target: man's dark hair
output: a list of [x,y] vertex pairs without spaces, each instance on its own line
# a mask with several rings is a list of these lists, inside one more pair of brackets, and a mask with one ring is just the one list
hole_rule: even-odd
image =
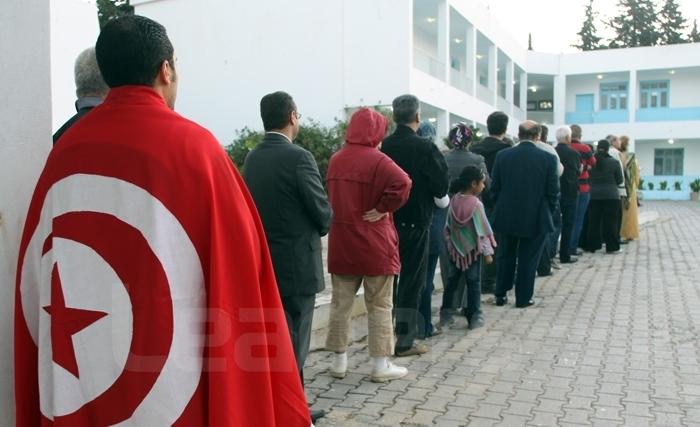
[[570,127],[572,131],[572,139],[580,141],[582,136],[582,129],[579,125],[575,124],[570,126]]
[[283,129],[289,124],[290,114],[296,111],[297,107],[292,97],[287,93],[282,91],[278,91],[273,93],[265,95],[260,102],[260,111],[265,131],[269,131],[277,129]]
[[519,134],[518,136],[521,141],[535,141],[536,138],[540,136],[541,132],[541,127],[537,124],[531,127],[527,127],[528,123],[524,121],[519,127]]
[[394,121],[398,124],[404,125],[408,125],[416,121],[416,116],[420,110],[420,102],[416,96],[408,94],[406,95],[402,95],[394,99],[392,103]]
[[547,126],[543,125],[540,125],[540,141],[543,142],[547,142],[548,134],[549,130]]
[[500,111],[496,111],[489,115],[487,119],[487,126],[489,135],[501,135],[506,133],[509,122],[509,118],[504,112]]
[[134,15],[120,17],[109,21],[102,30],[96,42],[96,52],[98,64],[105,82],[111,88],[127,85],[138,85],[153,86],[162,63],[167,60],[174,71],[174,50],[172,44],[167,35],[165,27],[154,21],[143,16]]

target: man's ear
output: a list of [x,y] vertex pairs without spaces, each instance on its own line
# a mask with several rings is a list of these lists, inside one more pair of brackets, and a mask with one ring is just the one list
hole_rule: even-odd
[[169,60],[164,60],[159,67],[158,78],[161,84],[168,85],[173,83],[175,79],[174,70]]

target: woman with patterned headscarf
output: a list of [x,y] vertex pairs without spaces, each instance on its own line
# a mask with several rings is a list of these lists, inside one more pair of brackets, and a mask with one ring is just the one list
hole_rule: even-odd
[[[448,166],[448,178],[450,182],[458,178],[466,166],[475,166],[482,170],[486,179],[486,187],[490,184],[485,161],[483,156],[470,152],[468,148],[472,144],[474,134],[468,124],[462,122],[454,126],[449,133],[449,143],[452,147],[445,155],[446,162]],[[440,313],[440,328],[444,328],[452,323],[455,312],[460,306],[464,289],[464,281],[461,281],[457,287],[453,289],[445,289],[443,295],[443,301]],[[452,265],[444,250],[440,258],[441,271],[443,283],[445,283]],[[474,322],[470,323],[472,328],[482,323],[478,320],[474,318]]]

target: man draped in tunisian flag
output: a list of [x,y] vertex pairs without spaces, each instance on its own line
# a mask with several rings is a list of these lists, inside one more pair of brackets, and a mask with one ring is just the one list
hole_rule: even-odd
[[15,361],[17,426],[25,426],[303,426],[311,425],[261,224],[247,189],[217,141],[208,131],[172,112],[177,89],[173,50],[163,26],[146,18],[134,16],[111,21],[100,34],[96,47],[99,66],[111,90],[106,100],[66,133],[50,155],[32,199],[21,244],[17,278],[15,333]]

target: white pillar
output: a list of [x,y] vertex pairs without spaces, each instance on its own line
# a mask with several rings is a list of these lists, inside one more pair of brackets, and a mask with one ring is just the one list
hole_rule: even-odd
[[436,125],[437,135],[435,143],[441,150],[447,148],[443,141],[446,136],[447,138],[450,128],[450,123],[449,119],[450,115],[447,111],[441,109],[438,113],[437,121]]
[[566,76],[561,74],[554,76],[554,125],[561,126],[566,124]]
[[50,35],[50,3],[45,0],[3,0],[3,11],[0,15],[0,98],[0,157],[3,165],[0,169],[0,282],[0,377],[0,412],[3,425],[14,425],[13,368],[13,323],[15,277],[19,243],[30,199],[38,177],[51,147]]
[[443,65],[442,69],[438,69],[440,79],[446,82],[449,82],[450,57],[450,41],[449,37],[450,33],[449,22],[450,22],[449,13],[449,5],[447,0],[442,0],[438,6],[438,38],[438,59]]
[[471,81],[470,94],[476,97],[477,86],[478,82],[477,67],[478,62],[477,55],[477,31],[475,25],[470,25],[467,31],[467,61],[466,59],[467,67],[467,74]]
[[509,116],[514,117],[514,83],[514,76],[515,70],[513,61],[509,59],[506,66],[505,96],[505,98],[508,104],[509,112]]
[[630,70],[630,75],[628,87],[628,102],[629,118],[629,122],[632,123],[636,122],[636,115],[638,100],[637,102],[639,92],[638,88],[637,79],[637,70]]
[[489,46],[488,62],[489,60],[488,76],[489,90],[492,91],[492,105],[497,108],[498,102],[497,103],[498,96],[497,83],[498,85],[497,72],[498,65],[497,54],[497,49],[495,45]]

